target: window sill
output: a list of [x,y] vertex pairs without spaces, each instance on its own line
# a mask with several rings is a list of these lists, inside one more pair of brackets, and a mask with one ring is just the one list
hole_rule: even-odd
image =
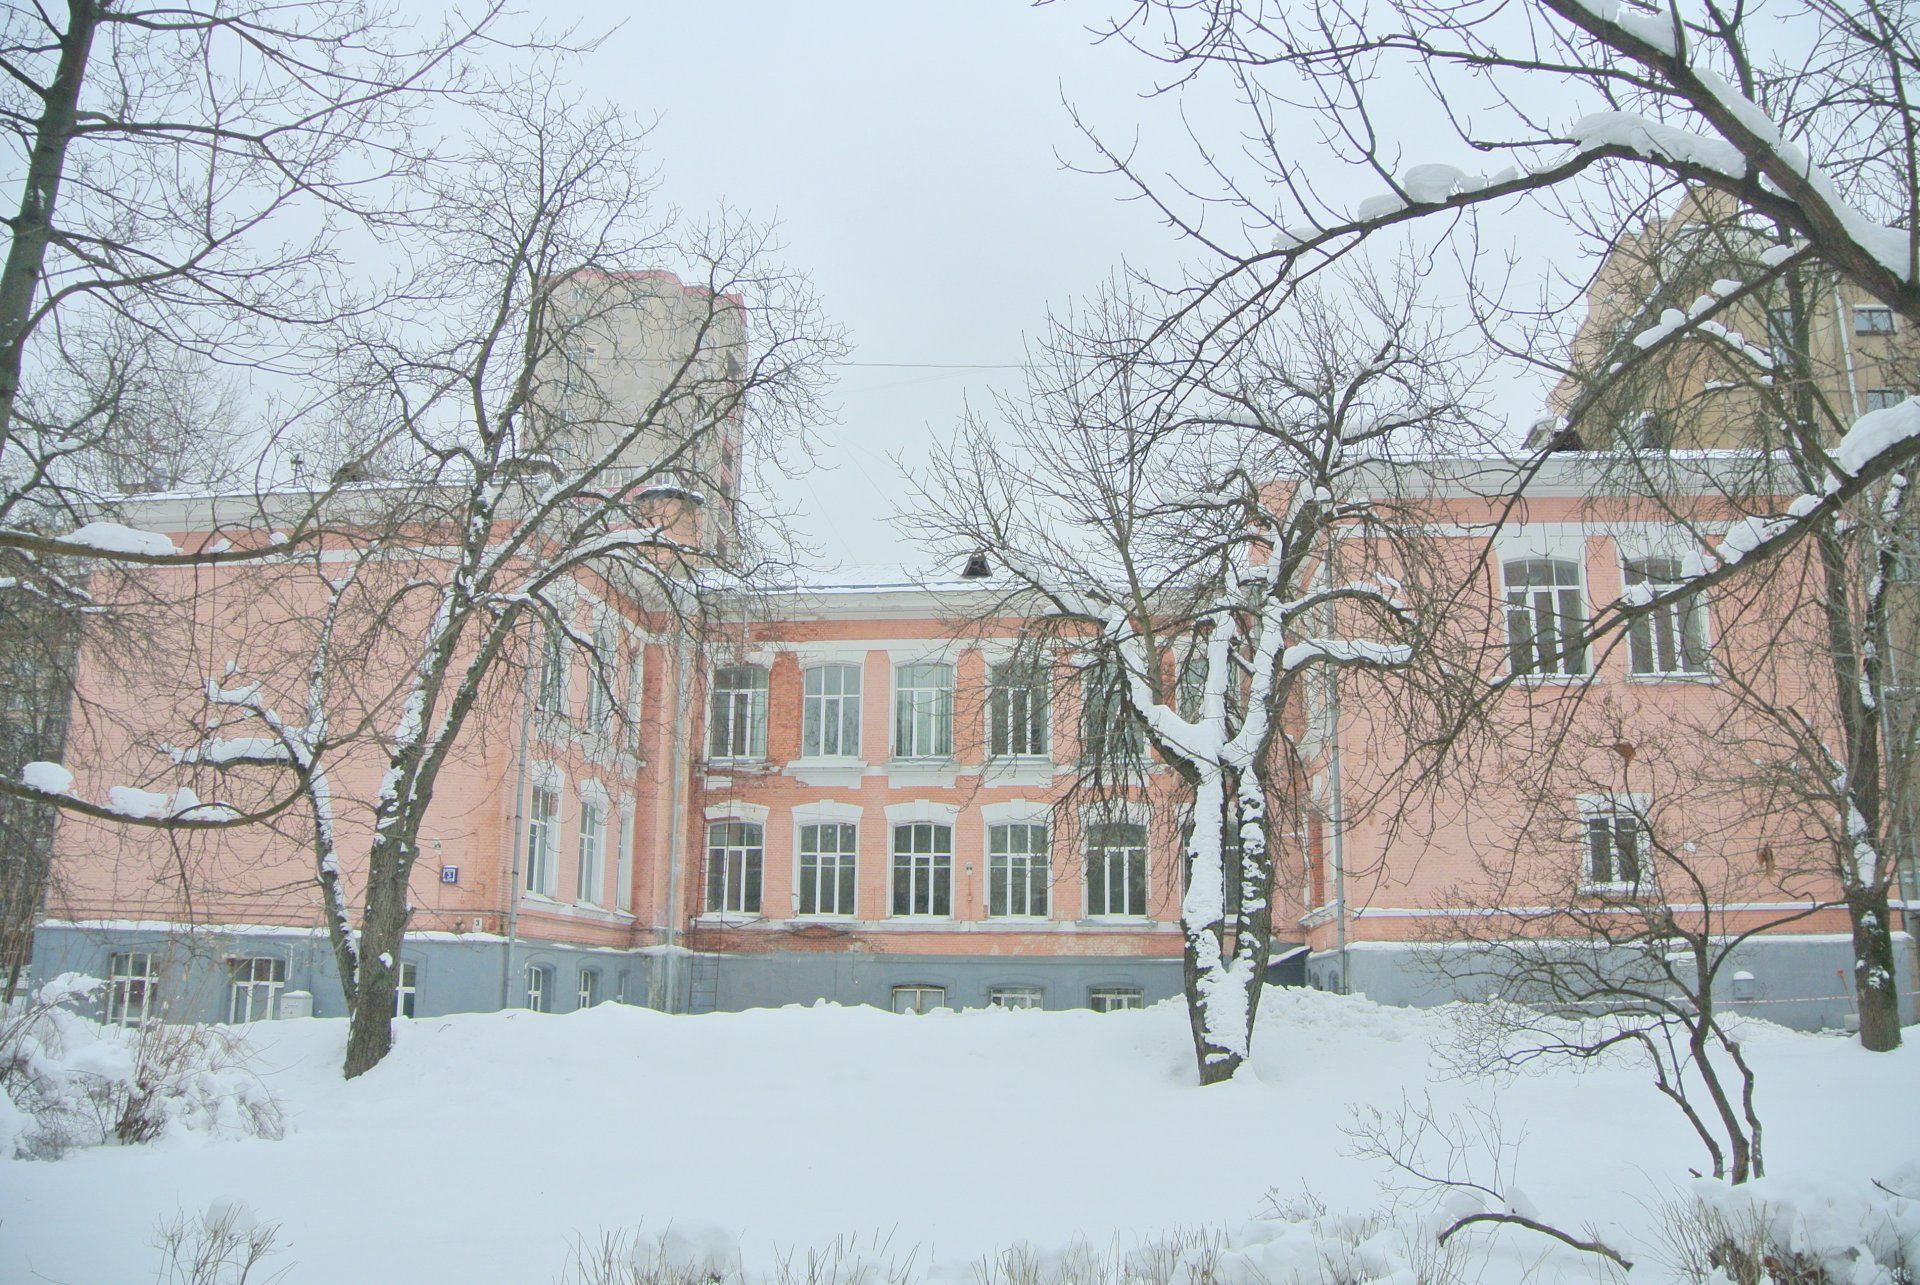
[[865,761],[855,758],[836,758],[803,758],[790,761],[785,768],[786,774],[809,786],[820,787],[851,787],[857,785],[866,771]]
[[706,912],[694,918],[695,926],[712,927],[733,927],[754,924],[764,920],[765,916],[759,913],[745,912]]
[[1154,927],[1156,921],[1146,916],[1109,915],[1086,916],[1078,922],[1084,926],[1099,928],[1126,927]]
[[1630,683],[1656,686],[1677,684],[1696,685],[1716,685],[1717,676],[1711,671],[1672,671],[1674,672],[1629,673],[1625,680]]
[[1538,687],[1569,686],[1587,682],[1596,681],[1596,676],[1590,673],[1576,674],[1556,674],[1534,674],[1510,675],[1514,685],[1524,687]]

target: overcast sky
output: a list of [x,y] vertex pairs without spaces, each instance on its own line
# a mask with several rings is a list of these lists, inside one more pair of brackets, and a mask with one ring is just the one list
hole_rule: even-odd
[[[661,121],[652,139],[666,198],[694,213],[726,203],[782,224],[789,265],[811,276],[830,316],[848,329],[853,348],[834,397],[839,422],[822,427],[819,466],[789,485],[800,528],[827,563],[921,562],[888,521],[900,489],[894,455],[917,461],[931,438],[951,432],[967,398],[984,407],[993,386],[1017,384],[1017,370],[940,368],[1016,366],[1049,307],[1085,294],[1122,261],[1167,272],[1192,255],[1114,180],[1066,170],[1060,156],[1086,159],[1062,100],[1117,139],[1142,126],[1170,163],[1179,161],[1173,107],[1229,144],[1240,121],[1225,103],[1194,94],[1181,103],[1141,100],[1156,69],[1119,44],[1095,45],[1083,28],[1104,6],[1066,2],[1037,9],[1009,0],[847,0],[802,4],[769,0],[674,0],[630,5],[630,16],[578,70],[582,88]],[[605,26],[609,8],[570,1],[587,29]],[[1532,389],[1508,400],[1522,415],[1539,397]]]

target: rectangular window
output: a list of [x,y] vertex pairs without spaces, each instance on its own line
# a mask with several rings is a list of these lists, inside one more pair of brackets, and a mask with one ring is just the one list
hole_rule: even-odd
[[902,664],[896,671],[894,723],[895,756],[901,758],[949,758],[952,753],[953,668],[942,663]]
[[1906,389],[1892,388],[1875,388],[1866,390],[1864,394],[1865,411],[1870,411],[1889,409],[1902,403],[1908,398]]
[[1854,328],[1857,335],[1889,335],[1894,333],[1895,323],[1891,307],[1863,305],[1853,307]]
[[992,917],[1017,917],[1044,918],[1048,915],[1050,878],[1048,826],[1037,822],[991,826],[988,833],[989,873],[988,913]]
[[583,796],[580,811],[576,900],[580,902],[598,905],[603,894],[605,842],[604,804]]
[[415,1016],[417,992],[417,964],[412,962],[402,962],[398,970],[395,994],[395,1018],[411,1018]]
[[[1706,672],[1708,661],[1705,637],[1705,608],[1697,594],[1687,594],[1629,622],[1630,671],[1638,675],[1689,674]],[[1626,562],[1625,581],[1629,603],[1639,594],[1649,597],[1661,595],[1682,583],[1681,565],[1676,558],[1650,558]]]
[[1208,663],[1208,639],[1194,635],[1187,640],[1178,662],[1175,687],[1175,709],[1187,721],[1198,721],[1203,711]]
[[641,741],[641,731],[644,691],[644,646],[637,643],[628,658],[625,714],[627,747],[638,754]]
[[1512,673],[1575,676],[1586,673],[1585,649],[1580,640],[1586,626],[1578,563],[1567,559],[1531,558],[1505,562],[1507,636]]
[[577,987],[576,1008],[582,1010],[594,1007],[599,1001],[599,973],[591,969],[583,969],[579,974]]
[[285,985],[287,964],[286,959],[273,957],[256,957],[231,960],[231,983],[228,1022],[234,1025],[273,1019],[276,1015],[278,998]]
[[802,915],[825,915],[854,916],[855,910],[857,828],[851,823],[802,824],[799,834],[799,876],[798,913]]
[[149,952],[114,953],[110,959],[106,1022],[123,1026],[138,1026],[159,1016],[158,970],[154,956]]
[[540,1013],[548,1012],[550,1001],[551,969],[545,965],[529,964],[525,971],[526,1000],[524,1005],[528,1010]]
[[858,757],[860,744],[861,695],[862,668],[856,665],[834,663],[806,670],[803,681],[803,719],[802,754],[806,757]]
[[527,843],[526,892],[552,897],[555,888],[558,827],[558,792],[550,787],[536,786],[532,794]]
[[764,758],[767,713],[768,675],[764,668],[752,665],[719,666],[714,670],[709,713],[709,754],[711,758],[752,760]]
[[633,870],[636,814],[633,804],[629,803],[622,806],[620,813],[620,827],[615,890],[615,908],[621,911],[631,911],[633,896]]
[[1785,364],[1789,363],[1797,350],[1795,339],[1795,316],[1792,308],[1775,308],[1767,311],[1767,329],[1769,344],[1776,361]]
[[1143,995],[1140,989],[1132,987],[1110,986],[1092,988],[1089,993],[1089,1008],[1098,1013],[1143,1009]]
[[1583,886],[1599,888],[1627,888],[1639,885],[1643,876],[1643,822],[1632,809],[1612,805],[1605,810],[1588,810],[1582,815],[1583,837]]
[[607,726],[613,712],[613,694],[610,677],[617,660],[617,647],[610,628],[596,627],[594,634],[593,653],[588,659],[585,721],[590,732],[606,732],[612,730]]
[[1046,758],[1050,752],[1047,684],[1037,665],[1023,661],[1010,661],[991,667],[988,707],[988,755],[996,758],[1019,757]]
[[1146,831],[1143,825],[1106,823],[1089,826],[1087,857],[1087,913],[1089,917],[1144,917],[1147,913],[1147,866]]
[[946,1006],[945,988],[936,986],[920,985],[905,985],[892,987],[892,1006],[895,1013],[923,1014]]
[[893,872],[892,913],[896,916],[949,916],[951,911],[952,871],[952,828],[940,823],[920,822],[893,826]]
[[566,702],[568,680],[567,643],[558,629],[549,629],[545,637],[538,677],[536,702],[538,710],[549,717],[564,719],[567,713]]
[[1115,664],[1099,663],[1086,670],[1082,677],[1082,762],[1121,766],[1139,763],[1144,758],[1145,746],[1144,734],[1123,692],[1124,676]]
[[764,851],[763,827],[757,823],[741,821],[720,821],[709,824],[705,908],[708,913],[746,915],[757,915],[761,912]]
[[988,989],[988,1006],[1012,1009],[1039,1009],[1042,1003],[1042,992],[1038,987],[1018,986],[1001,986]]

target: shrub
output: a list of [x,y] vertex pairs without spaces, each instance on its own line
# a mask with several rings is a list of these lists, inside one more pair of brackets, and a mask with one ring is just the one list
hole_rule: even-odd
[[282,1137],[283,1121],[280,1106],[246,1065],[250,1050],[242,1034],[228,1029],[148,1023],[137,1028],[104,1026],[71,1010],[71,1005],[94,994],[102,983],[77,974],[61,974],[27,1000],[10,1007],[0,1022],[0,1150],[20,1158],[56,1159],[74,1147],[147,1142],[176,1127],[222,1136]]

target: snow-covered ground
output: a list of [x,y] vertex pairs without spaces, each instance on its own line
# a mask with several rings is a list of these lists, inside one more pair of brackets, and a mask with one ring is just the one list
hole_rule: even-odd
[[[971,1277],[970,1264],[1020,1240],[1047,1247],[1151,1238],[1181,1227],[1217,1227],[1243,1243],[1263,1236],[1240,1225],[1306,1189],[1336,1212],[1378,1207],[1385,1166],[1349,1156],[1350,1108],[1430,1095],[1443,1113],[1491,1103],[1522,1141],[1516,1183],[1546,1221],[1594,1227],[1644,1264],[1634,1279],[1661,1279],[1651,1233],[1656,1206],[1683,1187],[1704,1153],[1631,1062],[1497,1083],[1446,1078],[1434,1058],[1451,1034],[1445,1013],[1402,1010],[1311,992],[1271,990],[1264,1002],[1253,1064],[1231,1085],[1195,1088],[1184,1012],[1175,1004],[1123,1015],[991,1011],[909,1017],[830,1007],[677,1018],[615,1005],[557,1018],[520,1012],[399,1022],[398,1048],[375,1072],[352,1084],[337,1078],[344,1024],[316,1019],[251,1027],[258,1072],[287,1108],[288,1136],[276,1142],[175,1134],[149,1146],[95,1148],[49,1162],[0,1160],[0,1280],[106,1285],[154,1279],[153,1230],[160,1221],[234,1199],[280,1228],[285,1281],[554,1282],[576,1237],[625,1228],[726,1229],[752,1267],[847,1233],[885,1237],[889,1256]],[[1757,1026],[1750,1033],[1770,1170],[1842,1195],[1920,1160],[1920,1049],[1872,1056],[1849,1041]],[[1588,1269],[1580,1254],[1553,1250],[1537,1280]],[[1547,1253],[1537,1236],[1501,1232],[1508,1255]]]

